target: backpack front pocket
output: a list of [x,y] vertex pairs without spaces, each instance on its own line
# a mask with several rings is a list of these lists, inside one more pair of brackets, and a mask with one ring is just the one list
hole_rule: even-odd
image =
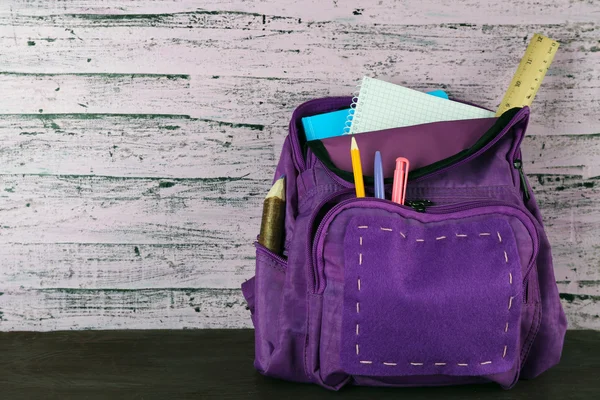
[[345,374],[362,384],[410,384],[417,380],[422,384],[443,384],[488,381],[496,381],[507,387],[516,382],[521,363],[523,345],[531,339],[532,313],[523,314],[525,300],[524,292],[537,250],[537,231],[527,213],[511,205],[469,205],[434,208],[428,214],[418,213],[384,200],[355,200],[340,204],[324,218],[314,243],[314,292],[322,297],[322,313],[320,345],[320,373],[326,385],[328,378],[338,381]]
[[345,260],[342,338],[342,366],[349,374],[386,376],[403,375],[484,375],[508,371],[513,366],[516,353],[520,311],[518,305],[522,303],[521,269],[513,234],[506,220],[491,217],[483,220],[457,221],[451,224],[407,224],[384,217],[355,217],[349,222],[344,241]]

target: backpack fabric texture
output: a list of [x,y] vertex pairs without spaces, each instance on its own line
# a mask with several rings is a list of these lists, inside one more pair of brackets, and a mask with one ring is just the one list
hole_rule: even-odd
[[[555,282],[550,246],[543,227],[542,217],[522,168],[520,144],[524,137],[530,113],[529,107],[513,108],[497,118],[448,121],[363,133],[354,136],[360,148],[367,198],[356,198],[350,164],[350,135],[305,142],[301,121],[302,117],[348,108],[352,101],[349,96],[309,100],[294,111],[273,180],[286,175],[285,251],[280,256],[256,243],[256,275],[241,285],[255,329],[255,368],[264,375],[292,381],[315,383],[336,391],[347,384],[378,386],[427,386],[495,382],[508,389],[521,378],[533,378],[559,362],[567,324]],[[395,156],[407,157],[411,162],[405,206],[373,197],[373,159],[376,149],[383,154],[387,200],[390,196]]]

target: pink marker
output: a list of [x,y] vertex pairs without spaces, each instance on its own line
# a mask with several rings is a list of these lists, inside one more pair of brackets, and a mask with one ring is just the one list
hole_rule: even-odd
[[393,186],[392,193],[392,201],[399,204],[403,205],[405,200],[406,186],[407,186],[409,167],[409,160],[403,157],[398,157],[396,160],[396,168],[394,174]]

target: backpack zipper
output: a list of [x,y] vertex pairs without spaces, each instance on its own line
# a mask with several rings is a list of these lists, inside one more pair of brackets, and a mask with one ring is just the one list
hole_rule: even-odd
[[513,163],[513,165],[518,171],[520,178],[520,182],[521,188],[524,194],[525,200],[526,202],[530,200],[530,196],[524,172],[523,170],[522,161],[521,159],[515,159]]
[[404,204],[412,208],[416,211],[419,212],[424,213],[428,207],[433,206],[435,205],[432,201],[425,199],[418,199],[414,200],[406,200]]

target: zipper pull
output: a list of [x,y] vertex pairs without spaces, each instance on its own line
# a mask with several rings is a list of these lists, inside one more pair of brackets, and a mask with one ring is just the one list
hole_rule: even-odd
[[530,196],[525,178],[525,175],[523,170],[522,161],[519,159],[515,159],[513,164],[515,168],[519,171],[521,187],[524,193],[525,199],[525,200],[529,202]]
[[405,201],[405,205],[406,205],[414,209],[415,211],[420,212],[424,212],[426,211],[426,207],[433,205],[433,202],[429,201],[430,200],[418,199],[420,200],[415,200]]

